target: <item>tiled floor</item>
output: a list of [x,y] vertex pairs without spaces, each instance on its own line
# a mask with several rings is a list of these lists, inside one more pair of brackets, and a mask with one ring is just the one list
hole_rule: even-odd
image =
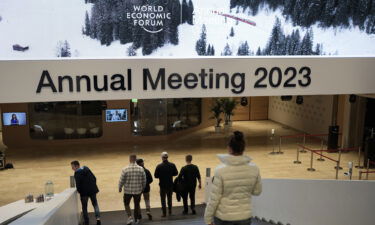
[[[214,168],[219,162],[215,155],[219,153],[226,153],[227,134],[214,134],[212,126],[167,143],[146,143],[138,145],[93,145],[44,148],[9,149],[7,153],[8,158],[14,165],[16,169],[0,171],[0,206],[23,198],[30,193],[36,195],[44,192],[44,183],[51,179],[54,183],[55,192],[60,192],[69,186],[69,178],[73,173],[70,168],[70,161],[78,159],[84,165],[90,167],[97,177],[100,192],[98,196],[100,207],[103,211],[123,210],[122,194],[119,194],[117,186],[121,168],[127,165],[129,153],[134,153],[145,159],[146,167],[153,172],[156,166],[160,161],[160,153],[167,150],[170,155],[170,160],[180,168],[184,165],[184,158],[186,154],[192,154],[194,158],[193,162],[199,166],[203,175],[206,168]],[[298,165],[292,163],[296,155],[296,143],[301,140],[293,140],[283,141],[282,155],[270,155],[272,144],[268,136],[271,129],[275,128],[278,135],[294,134],[298,132],[284,127],[271,121],[254,121],[250,122],[235,122],[232,129],[237,129],[245,132],[247,137],[247,147],[246,154],[250,155],[261,170],[262,178],[294,178],[317,179],[334,179],[335,173],[333,162],[321,162],[314,160],[315,173],[306,171],[310,161],[310,154],[301,154],[302,164]],[[160,207],[157,180],[152,184],[151,201],[152,207]],[[342,156],[344,171],[348,161],[357,162],[357,153],[349,153]],[[201,203],[204,199],[204,191],[200,189],[197,193],[197,202]],[[354,179],[358,178],[358,170],[354,169]],[[347,179],[340,170],[339,179]],[[308,139],[308,145],[319,147],[319,143],[312,144]],[[337,158],[337,153],[330,153],[330,157]],[[369,177],[374,180],[375,175]],[[174,203],[180,206],[181,203]]]

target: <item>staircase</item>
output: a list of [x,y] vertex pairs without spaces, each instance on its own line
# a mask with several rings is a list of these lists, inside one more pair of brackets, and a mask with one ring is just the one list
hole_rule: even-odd
[[[203,218],[204,210],[204,205],[199,205],[196,207],[197,215],[182,215],[183,207],[174,207],[172,216],[169,216],[165,218],[161,218],[161,208],[152,208],[151,212],[153,216],[153,220],[149,221],[144,210],[142,210],[142,214],[143,218],[140,224],[147,225],[205,225]],[[121,211],[102,212],[101,215],[102,225],[125,225],[127,216],[126,215],[125,210]],[[261,222],[263,221],[254,220],[251,225],[269,225],[272,223]],[[90,224],[95,224],[95,218],[93,212],[88,216],[90,216]]]

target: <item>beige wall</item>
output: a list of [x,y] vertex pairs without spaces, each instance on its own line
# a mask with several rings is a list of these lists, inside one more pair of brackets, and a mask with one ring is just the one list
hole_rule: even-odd
[[296,104],[296,96],[293,97],[292,101],[282,101],[278,95],[277,97],[270,97],[269,108],[269,119],[280,123],[301,131],[312,134],[324,134],[328,133],[328,128],[331,123],[332,104],[333,96],[304,96],[304,103],[301,105]]
[[[268,118],[269,97],[247,97],[248,101],[248,105],[246,106],[241,106],[240,103],[234,111],[234,115],[232,119],[235,121],[263,120],[267,120]],[[237,101],[240,102],[241,98],[236,98]]]

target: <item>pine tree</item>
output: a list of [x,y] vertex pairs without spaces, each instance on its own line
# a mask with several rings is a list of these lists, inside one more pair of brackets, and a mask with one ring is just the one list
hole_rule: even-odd
[[182,21],[180,22],[184,23],[188,21],[189,15],[189,9],[188,4],[186,0],[183,0],[182,3],[182,15],[181,17]]
[[57,47],[57,57],[71,57],[71,53],[70,46],[67,40],[63,41],[65,42],[60,41],[58,42]]
[[85,23],[84,34],[88,36],[92,35],[91,34],[91,31],[90,24],[91,26],[89,16],[87,11],[86,10],[85,19]]
[[256,52],[256,55],[259,56],[263,55],[262,54],[261,49],[259,46]]
[[265,50],[265,55],[281,55],[282,53],[283,46],[284,42],[284,35],[281,29],[281,23],[279,18],[276,18],[276,20],[273,28],[271,34],[270,38]]
[[136,56],[137,54],[136,55],[136,50],[133,45],[130,45],[127,49],[127,55],[130,56]]
[[311,0],[309,1],[308,2],[308,6],[307,8],[305,26],[310,26],[320,19],[318,18],[320,18],[322,11],[322,7],[321,0]]
[[312,31],[311,29],[307,31],[302,40],[300,54],[303,55],[312,55],[313,53],[313,49],[312,51],[313,45],[313,36]]
[[209,55],[215,56],[215,49],[213,45],[212,44],[211,50],[211,54]]
[[319,44],[319,42],[316,46],[314,53],[316,55],[322,55],[323,53],[322,44]]
[[194,20],[193,16],[194,18],[194,6],[192,0],[189,0],[188,7],[189,11],[188,9],[188,18],[187,23],[191,25],[193,25]]
[[250,55],[250,51],[249,46],[247,41],[244,42],[246,43],[241,43],[238,49],[237,55],[241,56],[245,56]]
[[231,49],[228,43],[227,43],[225,47],[224,48],[223,52],[222,53],[223,56],[231,56],[233,54]]
[[211,45],[209,44],[207,48],[206,55],[209,55],[207,56],[211,55],[211,51],[212,51],[211,49]]
[[151,38],[151,34],[147,32],[146,31],[143,35],[142,46],[142,54],[145,55],[150,55],[152,53],[153,49]]
[[206,55],[207,36],[206,31],[206,27],[203,23],[202,30],[200,35],[200,39],[196,42],[196,50],[197,54],[201,56]]
[[365,26],[366,32],[369,34],[375,34],[375,1],[372,1],[371,10],[369,13],[370,14],[368,18],[367,19]]
[[235,28],[231,27],[230,34],[229,33],[230,37],[234,37],[235,33],[234,34],[234,29]]
[[289,55],[297,55],[301,54],[299,52],[301,43],[301,39],[299,29],[293,31],[291,36],[291,40],[290,47]]

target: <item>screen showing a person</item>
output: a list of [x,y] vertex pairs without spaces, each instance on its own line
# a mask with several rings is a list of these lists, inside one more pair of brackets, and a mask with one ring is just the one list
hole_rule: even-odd
[[26,125],[26,113],[24,112],[6,112],[8,113],[3,113],[3,122],[4,126],[11,126]]
[[107,109],[106,112],[106,122],[124,122],[128,121],[127,109]]

